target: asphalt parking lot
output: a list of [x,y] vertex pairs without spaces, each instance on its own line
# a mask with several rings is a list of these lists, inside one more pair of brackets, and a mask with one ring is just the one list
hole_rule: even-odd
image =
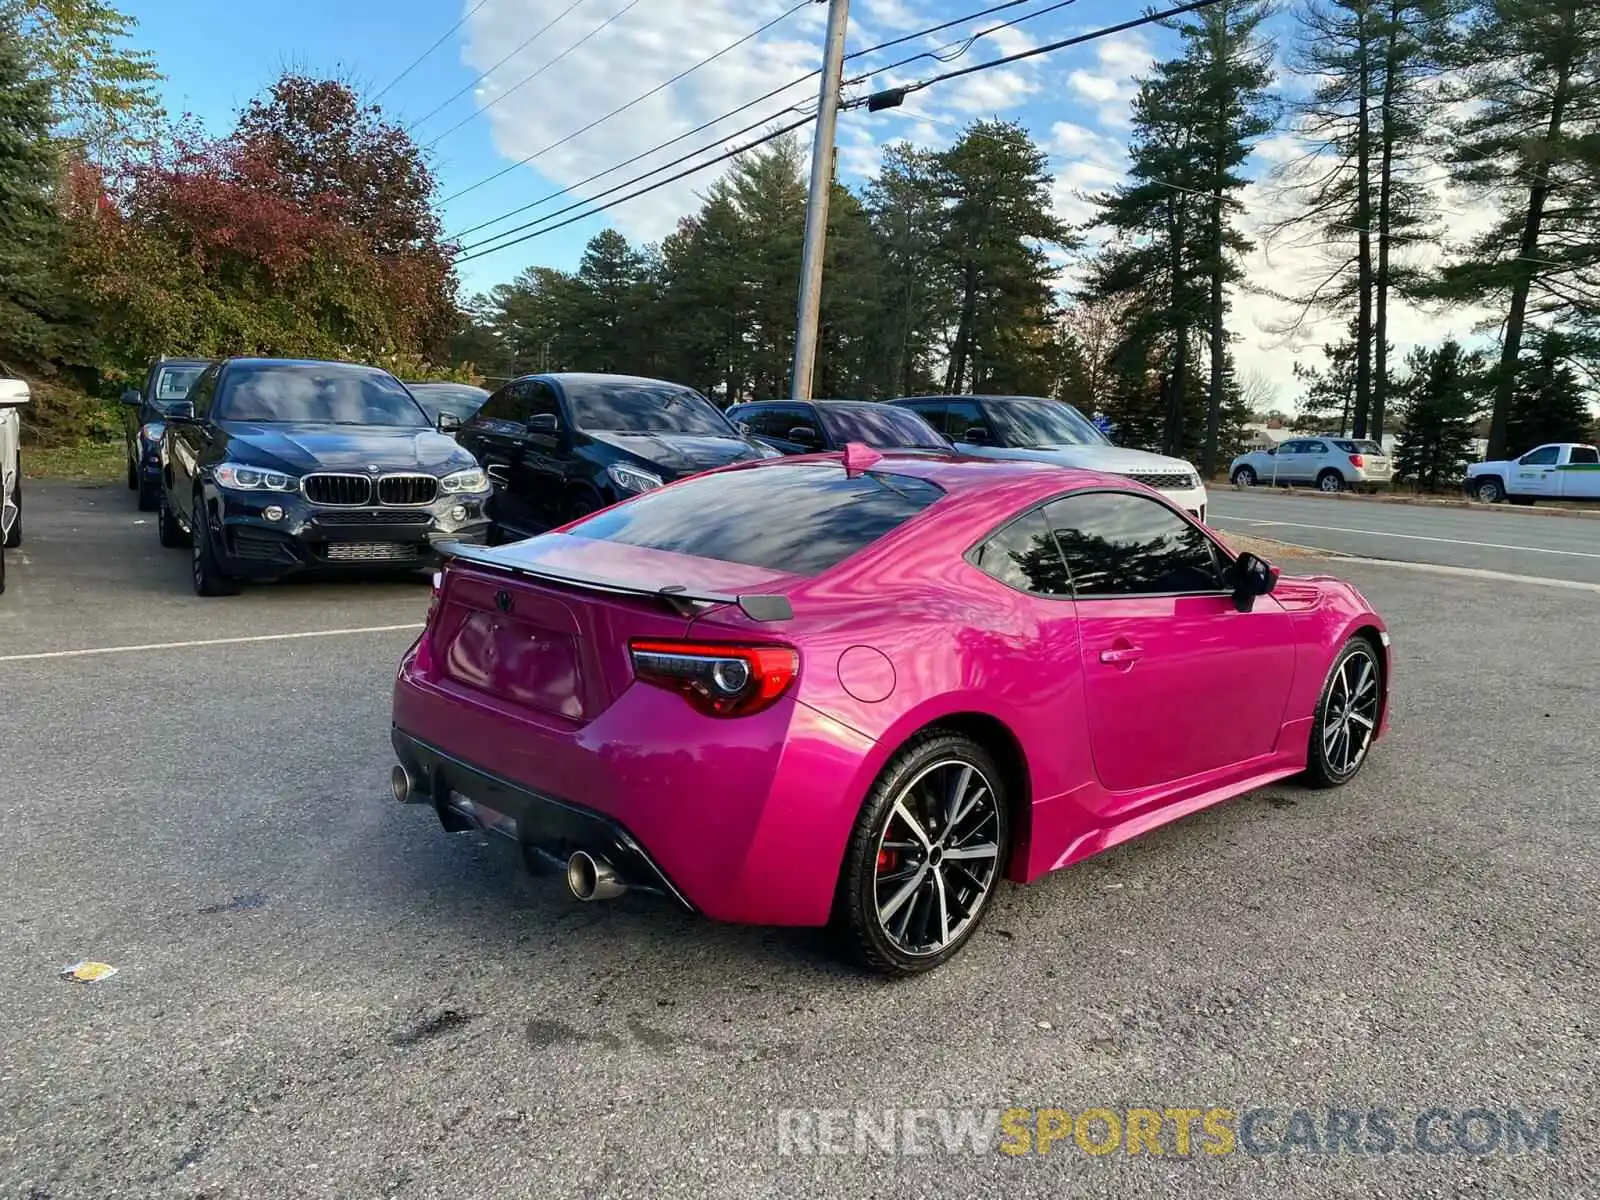
[[[34,487],[27,496],[28,542],[0,602],[0,838],[0,1108],[0,1193],[20,1197],[822,1196],[1589,1196],[1600,1173],[1600,951],[1594,719],[1600,708],[1600,607],[1594,592],[1336,563],[1387,615],[1398,659],[1393,733],[1355,784],[1335,795],[1282,786],[1220,806],[1025,889],[1008,887],[969,949],[930,978],[886,985],[837,968],[813,934],[714,927],[638,897],[583,907],[476,835],[445,836],[429,814],[387,800],[389,679],[427,604],[423,581],[287,585],[208,602],[191,596],[184,553],[159,549],[151,519],[116,488]],[[1090,1156],[1065,1141],[1049,1153],[781,1154],[779,1109],[1141,1107],[1394,1110],[1401,1126],[1429,1107],[1562,1112],[1555,1153],[1253,1153]],[[112,963],[120,973],[92,985],[57,977],[82,958]]]

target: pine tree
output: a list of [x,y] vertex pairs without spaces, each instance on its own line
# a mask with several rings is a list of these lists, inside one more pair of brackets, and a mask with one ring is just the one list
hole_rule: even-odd
[[56,270],[62,245],[62,224],[53,200],[60,166],[50,136],[54,121],[49,83],[32,75],[13,21],[0,24],[0,357],[34,362],[51,357],[59,350],[63,297]]
[[1467,113],[1453,124],[1450,159],[1456,182],[1482,201],[1498,203],[1501,219],[1442,272],[1434,294],[1459,303],[1507,305],[1488,441],[1489,458],[1502,458],[1511,450],[1511,413],[1518,396],[1526,329],[1531,318],[1550,324],[1592,321],[1600,306],[1600,178],[1592,169],[1600,134],[1600,7],[1591,0],[1478,0],[1462,43],[1462,78],[1450,95]]
[[916,394],[936,389],[935,334],[956,307],[949,273],[936,268],[949,217],[940,190],[936,157],[931,153],[900,142],[884,149],[879,173],[865,188],[864,198],[878,248],[881,305],[874,342],[879,348],[877,369],[873,374],[874,389],[888,395]]
[[1396,474],[1430,491],[1458,483],[1471,456],[1474,426],[1483,403],[1484,365],[1481,354],[1467,354],[1453,338],[1432,351],[1418,346],[1407,358],[1409,377],[1399,385],[1403,421],[1396,452]]
[[1507,453],[1514,456],[1550,442],[1590,441],[1594,417],[1573,359],[1574,341],[1558,332],[1534,329],[1530,349],[1519,372],[1508,415],[1506,441]]
[[1257,0],[1223,0],[1176,27],[1186,44],[1184,64],[1193,75],[1193,91],[1198,101],[1198,136],[1193,148],[1195,173],[1204,184],[1204,238],[1206,246],[1207,318],[1210,358],[1206,429],[1201,460],[1202,475],[1209,479],[1218,469],[1224,409],[1239,388],[1230,378],[1227,288],[1243,276],[1236,260],[1254,247],[1231,221],[1241,211],[1236,196],[1249,182],[1239,173],[1255,141],[1271,130],[1267,91],[1274,79],[1270,64],[1275,47],[1261,38],[1258,30],[1270,11]]
[[1429,137],[1439,106],[1436,82],[1446,58],[1451,0],[1316,0],[1302,14],[1301,45],[1291,70],[1314,84],[1308,97],[1293,104],[1293,130],[1309,149],[1280,174],[1284,198],[1300,210],[1271,228],[1272,237],[1294,229],[1322,260],[1303,293],[1273,292],[1299,310],[1282,328],[1298,328],[1314,312],[1351,316],[1355,346],[1351,424],[1357,437],[1381,437],[1388,386],[1388,312],[1393,296],[1415,294],[1425,280],[1405,250],[1433,240],[1434,206],[1415,169],[1430,155]]

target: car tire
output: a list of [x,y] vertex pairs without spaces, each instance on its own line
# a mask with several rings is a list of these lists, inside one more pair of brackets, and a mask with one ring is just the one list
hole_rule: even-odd
[[153,483],[141,479],[138,486],[138,498],[137,502],[139,511],[149,512],[157,509],[159,501],[160,486],[159,482]]
[[196,494],[191,512],[191,548],[192,580],[195,594],[202,597],[216,597],[238,594],[239,584],[223,572],[217,559],[214,540],[211,535],[202,497]]
[[1498,477],[1488,477],[1477,481],[1472,490],[1473,497],[1480,502],[1489,504],[1498,503],[1506,499],[1506,494],[1503,484]]
[[1317,477],[1316,483],[1319,490],[1328,494],[1336,494],[1345,491],[1345,480],[1341,473],[1336,470],[1330,468],[1322,471]]
[[1232,482],[1240,487],[1253,487],[1257,481],[1257,475],[1253,468],[1246,466],[1241,466],[1233,473]]
[[168,497],[164,487],[158,486],[157,507],[157,529],[159,542],[162,547],[172,549],[183,548],[189,540],[171,510]]
[[562,510],[561,519],[562,525],[581,519],[606,506],[600,495],[581,489],[573,492],[568,496]]
[[[869,791],[848,842],[835,899],[833,930],[846,957],[872,973],[905,976],[923,973],[946,963],[968,942],[988,910],[1004,873],[1010,846],[1010,815],[1004,777],[988,752],[971,738],[951,732],[933,731],[913,739],[889,761]],[[951,809],[936,806],[951,799],[969,806],[950,820]],[[944,857],[948,849],[964,851],[959,860]],[[957,909],[959,924],[952,930],[949,917]]]
[[16,548],[21,545],[23,538],[23,522],[21,481],[19,477],[14,483],[11,498],[15,513],[13,524],[4,539],[4,547],[9,548]]
[[1342,648],[1328,674],[1316,706],[1309,740],[1307,769],[1304,778],[1308,786],[1322,789],[1339,787],[1351,781],[1363,767],[1382,716],[1383,685],[1382,666],[1377,649],[1363,636],[1352,637]]
[[4,594],[6,585],[6,568],[5,555],[3,545],[0,545],[0,594]]
[[130,491],[139,491],[139,480],[136,466],[132,459],[129,459],[127,463],[127,486]]

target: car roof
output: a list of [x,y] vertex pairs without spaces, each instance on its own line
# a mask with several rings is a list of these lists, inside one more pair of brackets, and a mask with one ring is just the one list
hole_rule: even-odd
[[730,407],[746,408],[770,406],[787,406],[803,404],[818,405],[828,407],[864,407],[871,408],[886,407],[883,402],[865,399],[843,398],[814,398],[806,400],[776,399],[740,402]]
[[[1077,487],[1106,485],[1129,491],[1129,480],[1124,476],[1074,468],[1033,460],[983,458],[958,454],[929,455],[908,450],[881,450],[868,470],[918,478],[934,483],[949,495],[990,494],[1023,503],[1032,494],[1041,498]],[[842,465],[844,452],[837,451],[738,464],[726,469],[782,469],[787,466],[828,462]]]
[[405,380],[404,383],[408,388],[431,387],[465,388],[470,390],[486,392],[483,387],[462,382],[445,380],[421,381]]
[[186,367],[195,366],[207,366],[219,360],[205,357],[165,357],[157,360],[152,364],[152,368],[158,368],[172,366]]
[[686,385],[663,379],[622,374],[593,372],[547,372],[543,373],[531,373],[517,378],[522,379],[545,379],[564,384],[569,383],[598,385],[603,384],[639,384],[655,386],[668,386],[690,391],[697,390]]
[[300,358],[248,357],[234,357],[221,360],[227,366],[267,367],[294,366],[340,367],[377,373],[390,374],[385,369],[370,364],[340,360]]

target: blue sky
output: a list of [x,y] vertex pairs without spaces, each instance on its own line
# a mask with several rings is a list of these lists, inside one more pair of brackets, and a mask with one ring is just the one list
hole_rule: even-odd
[[[120,0],[139,23],[133,41],[158,56],[169,110],[193,113],[220,134],[242,106],[287,68],[349,79],[374,94],[467,13],[466,23],[381,98],[381,105],[432,147],[447,233],[455,234],[582,181],[819,67],[827,5],[812,3],[705,67],[578,137],[567,137],[781,15],[795,0],[268,0]],[[998,116],[1021,121],[1050,153],[1057,207],[1064,219],[1080,221],[1090,212],[1080,193],[1106,188],[1121,176],[1135,76],[1171,49],[1170,35],[1149,27],[928,89],[902,109],[875,115],[852,111],[841,118],[838,140],[841,176],[854,185],[873,169],[883,143],[903,137],[932,147],[949,143],[968,120]],[[655,240],[667,233],[716,173],[716,168],[590,219],[462,266],[464,293],[478,292],[536,263],[571,269],[587,239],[610,223],[637,241]],[[1280,313],[1265,298],[1240,295],[1237,302],[1241,365],[1290,399],[1294,357],[1312,358],[1337,329],[1324,321],[1289,340],[1266,329]],[[1141,10],[1126,0],[1078,0],[1069,6],[983,38],[951,66],[964,66],[1126,20]],[[988,7],[996,0],[853,0],[848,48],[854,51]],[[578,189],[578,196],[595,193],[794,104],[815,105],[813,79],[634,166]],[[999,13],[846,65],[847,77],[924,50],[938,50],[997,23],[1046,9],[1053,0],[1031,0]],[[1469,317],[1439,321],[1420,313],[1395,325],[1402,354],[1411,334],[1429,340],[1448,330],[1467,333]],[[1255,273],[1278,281],[1316,264],[1282,247],[1250,264]],[[949,69],[926,60],[877,77],[855,94]],[[468,244],[574,202],[568,196],[465,238]],[[1258,156],[1262,169],[1292,153],[1292,140],[1278,136]],[[1263,198],[1256,218],[1281,214]]]

